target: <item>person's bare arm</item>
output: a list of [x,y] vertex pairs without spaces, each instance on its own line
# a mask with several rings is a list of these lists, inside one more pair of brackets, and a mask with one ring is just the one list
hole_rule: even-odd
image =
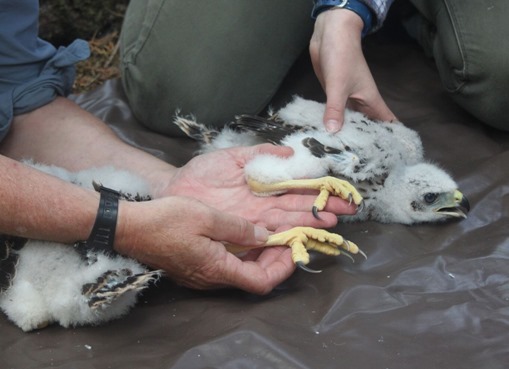
[[99,199],[99,195],[92,191],[68,183],[4,156],[0,156],[0,172],[2,173],[0,181],[0,202],[2,210],[2,216],[0,216],[0,232],[23,237],[64,242],[71,242],[87,239],[91,231],[96,216]]
[[[121,201],[114,249],[123,254],[132,257],[152,267],[164,269],[169,277],[182,284],[194,288],[235,287],[256,293],[267,293],[289,276],[295,268],[290,256],[291,250],[287,248],[272,248],[264,250],[256,256],[242,260],[227,252],[220,241],[238,244],[257,246],[263,243],[268,235],[266,230],[258,227],[239,217],[220,212],[192,199],[180,197],[167,197],[162,199],[141,203]],[[76,241],[88,238],[95,220],[100,196],[93,191],[68,183],[4,156],[0,156],[0,169],[2,176],[0,183],[0,202],[2,209],[0,220],[0,232],[17,236],[72,244]]]
[[198,199],[219,210],[244,217],[250,221],[268,226],[271,231],[282,225],[301,225],[331,227],[336,224],[336,214],[351,213],[353,208],[338,199],[332,199],[329,213],[322,214],[324,221],[317,221],[310,212],[315,196],[290,194],[279,197],[257,197],[252,194],[244,180],[243,167],[252,157],[263,152],[286,156],[293,154],[291,149],[267,145],[262,148],[241,148],[199,156],[183,167],[178,169],[155,157],[123,142],[108,126],[73,102],[63,98],[57,98],[55,101],[30,113],[17,116],[7,137],[0,146],[0,153],[15,159],[32,159],[36,162],[60,166],[72,171],[107,165],[128,170],[146,179],[151,186],[152,193],[156,198],[167,196],[188,196]]
[[36,162],[51,164],[75,171],[91,167],[98,167],[106,165],[111,165],[117,168],[130,170],[144,178],[151,184],[153,193],[157,194],[173,174],[175,167],[153,156],[125,143],[105,124],[93,115],[66,98],[59,97],[52,102],[29,113],[16,116],[7,137],[0,145],[0,154],[19,160],[24,159],[32,159]]
[[[231,286],[257,293],[267,293],[294,271],[290,250],[286,248],[270,248],[248,254],[243,260],[226,251],[223,242],[248,246],[258,246],[266,240],[268,233],[264,226],[272,230],[293,225],[334,226],[337,221],[335,214],[353,212],[352,208],[346,203],[333,198],[321,221],[312,216],[310,210],[314,196],[290,194],[279,197],[257,197],[250,193],[243,176],[243,165],[257,153],[268,152],[286,156],[291,154],[291,149],[272,146],[233,149],[201,156],[178,170],[162,161],[124,143],[103,123],[73,103],[60,97],[53,102],[28,114],[17,116],[8,137],[0,146],[0,169],[4,175],[0,178],[0,201],[4,213],[0,220],[0,232],[24,237],[71,243],[88,238],[94,223],[99,201],[99,194],[63,181],[13,160],[26,158],[74,171],[90,167],[109,165],[130,170],[142,176],[151,183],[156,199],[148,202],[136,203],[120,201],[115,247],[121,253],[154,267],[163,269],[176,281],[194,288],[210,288]],[[213,170],[219,165],[221,170]]]

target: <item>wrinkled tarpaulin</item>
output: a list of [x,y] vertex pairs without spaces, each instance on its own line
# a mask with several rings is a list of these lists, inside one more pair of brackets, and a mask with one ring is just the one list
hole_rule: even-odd
[[[362,246],[370,258],[352,265],[347,259],[316,256],[313,266],[324,270],[320,275],[298,272],[269,296],[257,297],[237,291],[198,292],[180,288],[166,280],[145,293],[137,307],[125,318],[100,327],[65,329],[55,326],[27,335],[0,316],[1,368],[257,368],[492,368],[507,368],[509,356],[509,192],[507,167],[509,160],[509,134],[485,128],[455,105],[443,91],[432,63],[411,42],[368,39],[366,54],[382,94],[400,119],[421,133],[428,158],[440,163],[452,173],[471,202],[472,208],[468,220],[440,225],[407,226],[366,223],[340,226],[335,230]],[[100,89],[75,98],[81,105],[111,124],[124,139],[176,164],[181,164],[189,159],[195,147],[188,140],[167,138],[147,131],[135,122],[126,104],[118,82],[109,82]],[[309,66],[303,61],[285,83],[275,104],[287,101],[292,94],[323,101],[323,96]]]

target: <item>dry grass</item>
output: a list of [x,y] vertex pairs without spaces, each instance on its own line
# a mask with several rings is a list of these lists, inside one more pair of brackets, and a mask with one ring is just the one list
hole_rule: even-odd
[[99,1],[93,0],[40,0],[39,33],[41,38],[48,41],[57,47],[67,45],[77,38],[88,40],[91,51],[90,59],[76,64],[77,76],[73,90],[74,94],[88,91],[97,87],[109,79],[120,77],[119,69],[118,40],[122,24],[129,0],[103,0]]
[[99,86],[107,80],[120,77],[120,72],[118,67],[119,63],[119,53],[118,49],[119,43],[119,31],[114,31],[100,38],[93,38],[88,41],[91,52],[90,58],[76,65],[76,70],[77,74],[73,89],[73,93],[82,93],[93,89]]

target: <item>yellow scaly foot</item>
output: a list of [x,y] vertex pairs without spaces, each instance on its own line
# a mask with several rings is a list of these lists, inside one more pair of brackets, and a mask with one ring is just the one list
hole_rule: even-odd
[[312,210],[314,216],[319,219],[318,212],[324,209],[330,195],[336,196],[354,203],[362,210],[363,199],[359,192],[348,182],[332,176],[325,177],[310,179],[297,179],[273,183],[263,183],[248,177],[247,182],[254,194],[261,195],[268,195],[282,193],[292,189],[312,189],[320,192],[315,201]]
[[355,243],[345,240],[342,236],[321,229],[317,229],[310,227],[296,227],[289,230],[271,235],[265,245],[269,246],[286,245],[292,248],[292,259],[297,266],[306,271],[316,273],[320,272],[306,267],[310,260],[308,251],[316,251],[328,255],[336,256],[342,254],[350,256],[350,254],[360,254],[366,257],[365,253],[361,251]]
[[[343,254],[353,260],[352,254],[359,254],[367,258],[366,254],[360,250],[358,246],[354,243],[346,240],[340,235],[323,230],[310,227],[294,227],[293,229],[270,235],[266,243],[260,247],[281,246],[289,246],[292,250],[292,259],[298,267],[308,272],[317,273],[322,272],[306,267],[310,260],[308,251],[316,251],[328,255],[335,256]],[[233,245],[226,245],[227,250],[233,253],[241,252],[250,249],[249,247]]]

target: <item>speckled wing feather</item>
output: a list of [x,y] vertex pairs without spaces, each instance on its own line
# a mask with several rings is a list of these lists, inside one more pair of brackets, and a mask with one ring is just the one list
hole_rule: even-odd
[[307,137],[302,140],[303,146],[309,149],[310,153],[314,156],[320,158],[326,157],[328,155],[341,155],[345,151],[349,151],[348,147],[342,150],[343,149],[336,148],[322,144],[322,143],[313,137]]
[[95,282],[86,284],[82,286],[82,294],[86,299],[88,304],[91,309],[105,308],[106,307],[121,296],[130,291],[139,291],[148,287],[148,283],[157,279],[162,275],[161,271],[149,271],[142,273],[135,274],[129,269],[126,268],[118,270],[108,270],[98,277]]
[[203,144],[209,144],[215,140],[220,132],[210,127],[206,127],[203,125],[198,123],[191,118],[176,117],[175,124],[189,137]]
[[246,131],[253,132],[265,141],[276,144],[280,144],[284,138],[292,134],[299,132],[316,131],[315,127],[296,125],[285,121],[279,118],[277,113],[266,118],[258,116],[248,115],[238,115],[235,120],[229,124],[229,127],[237,131]]
[[28,240],[24,238],[0,234],[0,294],[4,291],[9,288],[15,275],[16,267],[18,260],[18,255],[16,251],[20,250],[24,246]]

